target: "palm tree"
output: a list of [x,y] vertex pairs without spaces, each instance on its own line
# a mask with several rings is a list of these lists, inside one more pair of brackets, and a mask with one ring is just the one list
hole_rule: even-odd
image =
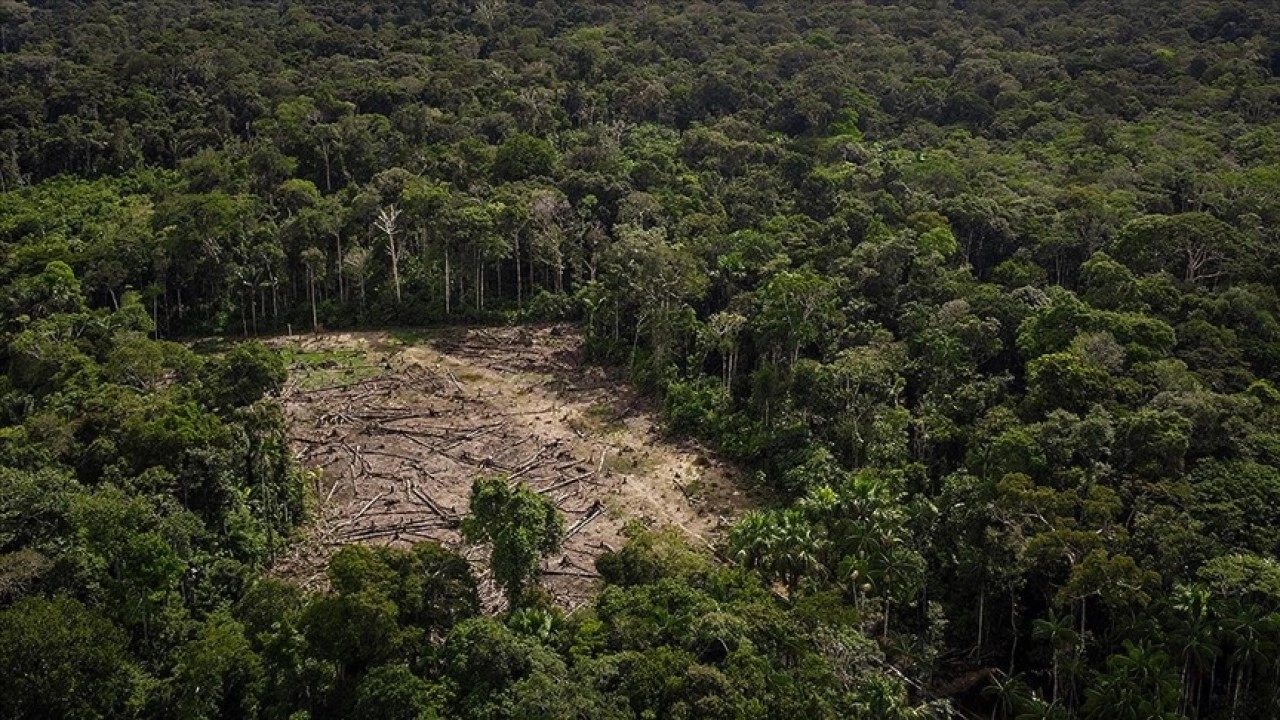
[[871,577],[870,564],[865,558],[858,556],[850,556],[842,560],[838,566],[837,575],[840,580],[846,587],[853,599],[855,606],[860,614],[865,608],[865,599],[876,589]]
[[770,581],[783,580],[790,594],[794,594],[805,577],[825,572],[819,557],[825,542],[819,530],[808,523],[800,512],[793,510],[748,513],[736,524],[730,535],[730,547],[734,558],[744,566],[758,571]]
[[785,581],[790,595],[794,594],[803,578],[822,574],[824,569],[819,559],[820,553],[825,543],[818,529],[806,522],[797,511],[785,511],[778,519],[779,544],[774,561],[775,571]]
[[1180,717],[1174,712],[1179,698],[1178,676],[1171,666],[1167,654],[1146,645],[1136,645],[1126,640],[1123,653],[1112,655],[1107,661],[1106,670],[1085,693],[1084,716],[1088,718],[1106,718],[1110,720],[1148,720]]
[[1183,689],[1179,709],[1183,713],[1192,713],[1199,705],[1200,682],[1204,672],[1215,662],[1220,650],[1216,641],[1216,625],[1211,616],[1211,595],[1207,587],[1197,585],[1176,587],[1171,607],[1175,612],[1175,624],[1170,636],[1170,641],[1182,662],[1181,679]]
[[1239,607],[1226,622],[1224,626],[1226,635],[1234,649],[1230,657],[1232,665],[1230,674],[1232,689],[1231,718],[1236,718],[1242,693],[1246,693],[1253,675],[1260,665],[1270,657],[1274,648],[1274,614],[1267,615],[1259,605],[1250,603]]
[[1033,637],[1048,642],[1052,648],[1052,691],[1051,700],[1056,703],[1059,699],[1061,662],[1064,655],[1074,650],[1079,640],[1079,634],[1075,631],[1073,618],[1069,616],[1059,616],[1051,609],[1048,618],[1033,621]]
[[919,554],[907,546],[901,536],[895,533],[887,533],[882,537],[881,541],[869,558],[873,569],[873,577],[878,577],[882,588],[885,608],[882,632],[882,637],[887,637],[890,624],[892,605],[897,594],[908,596],[914,593],[924,573],[923,561]]
[[982,690],[982,696],[994,699],[991,717],[994,720],[998,717],[1009,718],[1014,718],[1039,702],[1029,686],[1019,678],[1009,676],[998,670],[992,672],[990,678],[991,684]]
[[776,528],[771,520],[768,512],[753,511],[745,514],[734,526],[730,534],[729,541],[732,555],[737,562],[750,569],[762,570],[766,564],[778,542]]

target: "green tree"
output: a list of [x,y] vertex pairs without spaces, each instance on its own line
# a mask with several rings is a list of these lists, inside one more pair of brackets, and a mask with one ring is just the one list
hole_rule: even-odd
[[794,595],[803,581],[820,577],[824,571],[820,558],[825,543],[818,529],[809,524],[798,510],[786,510],[770,512],[753,512],[743,517],[734,527],[730,535],[729,544],[733,557],[746,567],[758,570],[770,582],[780,580],[785,584],[790,594]]
[[214,720],[232,715],[250,716],[259,708],[264,679],[261,659],[252,649],[242,624],[222,613],[218,613],[208,619],[201,628],[197,637],[176,651],[172,693],[173,697],[171,711],[183,717]]
[[554,147],[546,140],[523,133],[515,133],[503,140],[497,149],[493,165],[494,177],[500,181],[514,182],[540,176],[549,178],[553,176],[557,163],[557,155]]
[[1032,360],[1027,366],[1028,404],[1031,409],[1044,413],[1058,408],[1077,413],[1085,412],[1093,403],[1105,403],[1111,395],[1111,378],[1104,369],[1090,363],[1073,353],[1051,353]]
[[334,588],[344,595],[371,591],[390,600],[396,605],[401,623],[422,628],[433,633],[443,633],[462,620],[479,613],[479,604],[476,583],[469,564],[460,556],[435,543],[418,543],[407,551],[392,548],[351,545],[340,549],[329,562],[328,575]]
[[365,674],[356,689],[351,716],[352,720],[435,720],[441,717],[442,698],[440,690],[412,673],[408,666],[401,664],[379,666]]
[[1239,273],[1239,263],[1247,257],[1247,244],[1235,229],[1207,213],[1196,212],[1170,216],[1152,215],[1133,220],[1123,228],[1109,248],[1112,255],[1138,273],[1167,272],[1189,284],[1216,284],[1223,279]]
[[563,517],[551,501],[527,486],[510,484],[505,478],[476,479],[472,486],[469,515],[463,519],[462,532],[469,542],[491,544],[490,564],[495,580],[504,591],[511,607],[516,607],[524,600],[529,583],[538,577],[542,557],[560,548],[565,529]]
[[329,595],[315,599],[305,610],[301,619],[301,626],[310,651],[314,656],[331,661],[351,671],[357,672],[395,656],[402,636],[397,620],[397,609],[393,602],[378,593],[367,591],[357,593]]
[[279,393],[285,383],[287,372],[283,359],[279,353],[258,342],[237,344],[222,357],[215,360],[205,368],[208,376],[207,387],[213,406],[224,410],[251,405],[262,398]]
[[78,720],[125,716],[135,704],[145,679],[130,660],[126,635],[108,620],[74,599],[60,596],[50,599],[38,597],[25,598],[0,612],[0,706],[4,716],[18,720],[42,718],[63,718]]
[[794,271],[783,271],[770,278],[758,291],[759,308],[755,323],[762,337],[774,350],[775,360],[787,359],[793,364],[799,358],[801,350],[822,338],[824,333],[840,322],[841,315],[835,304],[835,297],[831,283],[809,267]]
[[1108,657],[1105,671],[1086,691],[1086,698],[1082,710],[1085,718],[1114,718],[1118,720],[1176,720],[1178,700],[1178,675],[1166,653],[1154,648],[1135,644],[1125,641],[1123,652]]

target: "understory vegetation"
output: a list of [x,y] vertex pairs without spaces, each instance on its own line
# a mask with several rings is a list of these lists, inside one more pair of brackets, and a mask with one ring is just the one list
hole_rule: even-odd
[[[834,0],[611,3],[600,0],[488,0],[403,3],[0,1],[0,707],[0,716],[19,718],[913,718],[1266,718],[1280,716],[1280,328],[1280,8],[1274,1],[1153,3],[1134,0]],[[460,556],[440,546],[341,549],[328,569],[329,592],[308,592],[265,573],[306,520],[305,477],[291,457],[279,404],[285,361],[256,341],[199,354],[174,339],[362,327],[567,320],[580,323],[591,360],[617,366],[662,403],[671,432],[697,437],[751,472],[779,501],[739,518],[714,559],[648,528],[599,561],[600,594],[573,612],[553,607],[535,583],[539,558],[557,545],[563,521],[526,490],[480,480],[466,534],[487,545],[510,607],[498,616],[481,614],[475,574]]]

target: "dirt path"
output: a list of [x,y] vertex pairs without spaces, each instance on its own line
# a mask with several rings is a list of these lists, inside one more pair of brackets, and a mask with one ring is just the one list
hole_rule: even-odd
[[[443,331],[412,337],[378,333],[331,334],[275,341],[294,360],[284,399],[294,449],[303,466],[316,470],[317,521],[306,541],[277,565],[276,572],[317,588],[324,584],[323,566],[337,547],[349,543],[405,545],[430,539],[461,548],[457,522],[466,509],[472,479],[502,473],[551,497],[565,515],[569,533],[562,552],[545,562],[545,586],[568,608],[587,601],[595,584],[594,558],[624,543],[623,528],[630,521],[680,528],[696,542],[712,545],[749,502],[735,482],[735,471],[691,444],[674,444],[658,434],[653,417],[626,385],[580,362],[580,337],[568,326]],[[479,562],[486,605],[493,607],[500,601]],[[462,548],[476,562],[484,555],[480,548]]]

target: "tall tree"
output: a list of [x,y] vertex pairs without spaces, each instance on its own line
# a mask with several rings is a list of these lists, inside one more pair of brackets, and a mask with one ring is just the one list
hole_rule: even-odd
[[502,477],[475,480],[471,489],[470,514],[463,520],[462,531],[467,541],[491,544],[490,564],[495,580],[503,589],[511,608],[519,606],[525,598],[529,584],[540,575],[539,568],[542,557],[557,550],[562,543],[565,527],[563,518],[550,500],[525,485],[513,485]]

